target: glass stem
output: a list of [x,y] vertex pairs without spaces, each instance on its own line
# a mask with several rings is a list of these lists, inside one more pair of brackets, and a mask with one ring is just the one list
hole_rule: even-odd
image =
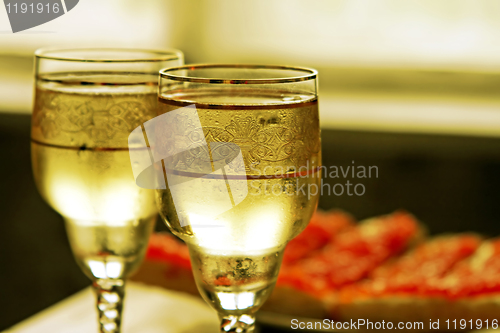
[[118,279],[98,279],[93,282],[93,286],[97,297],[97,305],[99,324],[99,333],[119,333],[121,330],[121,323],[123,303],[125,292],[124,288],[125,286],[125,281]]
[[245,314],[237,316],[238,315],[228,315],[218,314],[221,322],[220,327],[221,333],[227,332],[242,333],[255,333],[255,316],[253,315]]

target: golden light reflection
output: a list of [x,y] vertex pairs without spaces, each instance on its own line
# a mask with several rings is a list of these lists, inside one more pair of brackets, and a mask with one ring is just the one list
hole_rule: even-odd
[[52,195],[50,200],[53,207],[64,216],[79,220],[94,220],[94,212],[90,198],[84,191],[85,188],[78,179],[56,178],[53,182],[49,182],[51,187],[49,191]]
[[89,193],[90,188],[78,179],[57,178],[55,182],[50,182],[51,203],[55,209],[65,217],[81,221],[88,221],[88,223],[102,223],[104,222],[108,225],[119,225],[136,218],[137,214],[134,214],[139,208],[141,198],[138,197],[137,189],[134,183],[132,187],[128,182],[120,184],[116,183],[112,186],[104,186],[101,191],[92,191]]
[[217,295],[223,308],[229,310],[242,310],[253,306],[255,297],[254,293],[250,292],[231,293],[219,292]]
[[[229,211],[212,220],[201,215],[193,214],[189,214],[191,227],[196,238],[196,244],[208,251],[213,253],[231,251],[235,253],[256,252],[272,249],[278,244],[284,245],[290,235],[287,233],[289,226],[281,222],[284,218],[282,211],[279,205],[253,205],[243,202],[239,205],[249,206],[240,208],[247,213],[242,214],[240,209],[238,216],[232,216],[235,212]],[[246,212],[250,210],[253,212]]]

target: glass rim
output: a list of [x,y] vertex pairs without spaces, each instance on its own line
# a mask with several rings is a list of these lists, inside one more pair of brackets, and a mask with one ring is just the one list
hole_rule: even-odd
[[[175,49],[169,49],[157,50],[134,48],[53,48],[50,47],[46,48],[40,48],[35,51],[35,57],[38,59],[43,59],[60,61],[98,63],[127,63],[150,62],[157,62],[177,60],[182,59],[183,57],[182,51]],[[73,52],[71,51],[82,52],[88,51],[93,52],[127,52],[134,53],[134,52],[153,55],[150,57],[141,56],[136,58],[132,57],[121,59],[91,58],[87,58],[75,56],[65,56],[61,53],[68,52]],[[54,55],[49,54],[54,52]]]
[[[318,71],[312,68],[296,66],[261,65],[249,64],[192,64],[162,69],[159,73],[161,78],[169,79],[175,81],[217,84],[263,84],[290,83],[317,79]],[[184,70],[210,69],[213,68],[258,69],[281,70],[292,70],[305,73],[303,75],[291,76],[279,78],[237,79],[210,78],[178,75],[168,73],[173,71]]]

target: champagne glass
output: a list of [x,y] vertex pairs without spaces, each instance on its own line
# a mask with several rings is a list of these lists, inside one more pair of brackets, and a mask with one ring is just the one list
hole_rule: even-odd
[[154,161],[166,180],[156,192],[160,213],[173,233],[185,241],[189,248],[196,284],[202,296],[219,314],[221,332],[254,332],[256,312],[269,296],[275,284],[286,244],[304,229],[316,208],[319,195],[321,170],[320,133],[317,100],[317,71],[305,68],[278,66],[236,65],[190,65],[162,70],[160,74],[159,101],[159,116],[145,126]]
[[63,216],[72,251],[79,266],[92,281],[96,293],[100,332],[120,332],[125,280],[140,264],[144,256],[149,236],[153,229],[157,214],[153,190],[143,189],[136,185],[129,158],[127,138],[133,128],[156,115],[158,71],[162,68],[183,65],[183,54],[177,50],[155,51],[127,49],[42,49],[35,53],[35,66],[36,77],[34,110],[32,118],[31,146],[34,177],[40,193],[50,206]]

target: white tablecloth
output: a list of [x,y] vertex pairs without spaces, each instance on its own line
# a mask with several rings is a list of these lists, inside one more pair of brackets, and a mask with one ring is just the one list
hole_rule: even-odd
[[[200,299],[190,295],[132,282],[127,283],[122,328],[122,333],[191,333],[195,332],[212,333],[218,333],[218,321],[216,312]],[[97,312],[95,308],[95,295],[89,287],[64,300],[5,331],[11,333],[87,333],[98,332],[97,323]]]

